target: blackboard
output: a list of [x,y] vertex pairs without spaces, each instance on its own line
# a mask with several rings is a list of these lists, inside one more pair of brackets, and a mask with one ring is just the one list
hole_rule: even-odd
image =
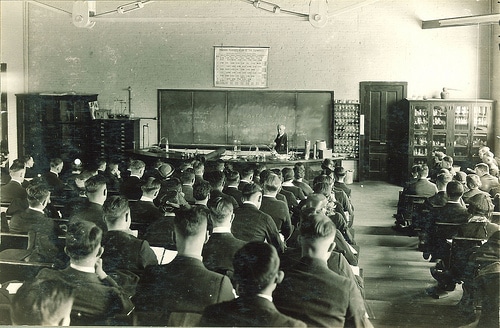
[[332,144],[332,125],[333,91],[287,91],[241,90],[187,90],[159,89],[158,94],[159,138],[168,138],[170,144],[181,145],[230,145],[235,139],[246,145],[258,144],[265,145],[273,141],[276,135],[276,124],[286,124],[290,149],[303,148],[305,140],[325,140],[330,148]]

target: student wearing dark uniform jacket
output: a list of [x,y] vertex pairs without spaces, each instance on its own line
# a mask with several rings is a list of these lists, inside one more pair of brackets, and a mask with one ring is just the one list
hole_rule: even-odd
[[239,326],[250,327],[306,327],[306,323],[280,313],[273,304],[272,294],[277,285],[283,280],[284,273],[278,269],[280,261],[275,248],[266,243],[258,242],[251,242],[243,246],[234,256],[235,280],[239,297],[234,300],[213,305],[206,308],[201,319],[200,326],[235,327]]

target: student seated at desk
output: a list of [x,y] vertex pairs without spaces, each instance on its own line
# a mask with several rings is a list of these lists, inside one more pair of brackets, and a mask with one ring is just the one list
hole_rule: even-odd
[[94,325],[105,325],[117,314],[127,314],[133,310],[133,305],[130,301],[129,297],[115,281],[103,271],[101,257],[103,250],[101,244],[102,230],[93,223],[88,221],[78,221],[69,225],[66,238],[66,251],[70,258],[70,266],[62,270],[43,269],[37,274],[37,279],[61,279],[73,286],[75,291],[75,297],[72,314],[72,322],[77,325],[87,324]]
[[205,307],[209,305],[233,299],[233,289],[229,278],[218,273],[210,271],[203,265],[201,256],[203,247],[207,237],[208,208],[197,206],[190,209],[177,211],[174,220],[176,243],[178,253],[172,262],[164,265],[152,266],[147,267],[140,279],[134,301],[138,312],[148,312],[140,321],[140,325],[180,325],[174,319],[185,316],[192,318],[191,325],[196,325]]
[[283,280],[284,272],[279,270],[280,260],[275,248],[264,242],[250,242],[237,251],[233,260],[235,271],[234,279],[239,297],[234,300],[208,306],[204,311],[199,326],[216,327],[306,327],[305,323],[283,314],[277,310],[272,301],[272,294],[276,287]]
[[57,279],[38,279],[31,282],[25,282],[16,292],[12,299],[11,306],[11,320],[13,325],[23,325],[64,326],[69,326],[71,320],[70,316],[74,300],[74,287],[63,280]]

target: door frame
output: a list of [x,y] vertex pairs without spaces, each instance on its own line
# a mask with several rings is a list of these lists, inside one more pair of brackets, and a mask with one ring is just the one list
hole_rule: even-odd
[[369,172],[365,171],[366,166],[364,164],[368,159],[365,157],[369,156],[369,125],[366,119],[366,114],[368,110],[365,106],[365,102],[364,100],[367,94],[366,87],[373,86],[398,86],[402,87],[402,99],[407,98],[408,82],[404,81],[362,81],[359,83],[360,97],[360,123],[362,121],[363,132],[360,128],[360,141],[359,164],[359,181],[361,181],[369,179]]

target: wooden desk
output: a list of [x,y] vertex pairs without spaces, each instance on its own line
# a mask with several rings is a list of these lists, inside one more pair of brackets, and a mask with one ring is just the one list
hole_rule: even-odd
[[[232,152],[226,152],[222,157],[218,156],[215,158],[207,160],[207,166],[221,158],[226,162],[232,163],[234,168],[238,170],[247,165],[252,165],[265,164],[268,169],[278,168],[281,169],[285,167],[292,167],[299,162],[303,163],[306,169],[306,179],[311,180],[321,172],[321,164],[324,159],[312,159],[306,160],[302,159],[290,160],[284,160],[271,157],[269,152],[260,152],[266,154],[265,158],[255,158],[255,156],[247,155],[251,152],[242,151],[242,156],[235,158],[231,157]],[[167,152],[161,150],[150,151],[146,149],[141,150],[128,150],[127,153],[133,158],[143,160],[148,165],[150,165],[158,159],[170,164],[177,168],[182,162],[186,160],[186,154],[182,151],[175,151],[175,150]],[[331,159],[336,162],[336,165],[341,165],[342,157],[335,157]],[[194,153],[191,148],[190,153]]]

